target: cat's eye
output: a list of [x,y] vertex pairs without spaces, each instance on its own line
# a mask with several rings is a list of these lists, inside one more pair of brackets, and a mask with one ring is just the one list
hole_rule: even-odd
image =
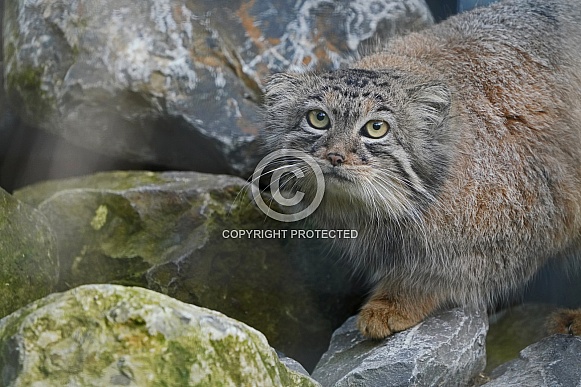
[[373,120],[366,123],[362,129],[362,135],[374,139],[379,139],[383,137],[388,133],[390,126],[386,121],[378,120]]
[[312,127],[316,129],[322,130],[330,128],[330,119],[328,115],[324,111],[316,109],[318,110],[312,110],[308,112],[306,117],[308,124]]

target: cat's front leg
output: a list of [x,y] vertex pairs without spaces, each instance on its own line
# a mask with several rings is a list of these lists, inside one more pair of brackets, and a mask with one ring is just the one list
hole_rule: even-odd
[[400,296],[402,295],[395,296],[379,288],[373,294],[366,304],[362,308],[358,317],[358,328],[364,336],[374,339],[382,339],[393,334],[393,333],[407,329],[419,323],[440,305],[434,297],[428,296],[420,297]]

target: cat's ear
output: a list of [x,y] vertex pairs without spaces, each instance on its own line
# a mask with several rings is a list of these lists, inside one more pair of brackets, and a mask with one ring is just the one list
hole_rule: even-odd
[[451,99],[451,95],[448,87],[443,83],[432,83],[422,84],[408,90],[412,105],[418,114],[430,125],[440,125],[447,117],[450,111]]
[[265,90],[265,104],[270,105],[283,98],[287,98],[291,95],[294,95],[293,91],[295,91],[300,82],[300,75],[293,73],[275,73],[268,79]]

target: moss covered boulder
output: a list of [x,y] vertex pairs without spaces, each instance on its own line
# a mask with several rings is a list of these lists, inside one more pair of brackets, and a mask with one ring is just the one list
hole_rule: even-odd
[[0,321],[0,375],[4,386],[160,386],[314,386],[319,385],[307,377],[289,370],[279,362],[276,354],[261,333],[220,313],[187,304],[146,289],[113,285],[87,285],[59,294],[54,294],[31,304]]
[[[63,291],[75,286],[92,283],[110,283],[145,287],[169,295],[182,301],[217,310],[246,323],[263,332],[274,347],[300,362],[308,369],[313,367],[326,349],[333,330],[355,311],[358,299],[354,297],[348,268],[337,263],[322,240],[282,238],[282,231],[289,229],[289,224],[270,220],[252,204],[244,190],[246,182],[238,178],[189,172],[154,173],[142,172],[111,172],[75,179],[49,182],[29,187],[15,193],[18,198],[35,206],[46,215],[57,237],[61,264],[59,290]],[[254,237],[232,238],[231,230],[248,230],[269,231],[274,234]]]
[[52,292],[58,280],[58,264],[55,238],[49,228],[46,218],[39,212],[15,199],[4,190],[0,189],[0,318],[10,313],[32,301],[45,296]]

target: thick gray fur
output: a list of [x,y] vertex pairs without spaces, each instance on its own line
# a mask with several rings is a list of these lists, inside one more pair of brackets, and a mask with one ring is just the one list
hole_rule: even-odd
[[[581,236],[581,2],[577,0],[510,0],[457,16],[427,30],[392,40],[385,49],[359,60],[349,68],[327,73],[277,74],[267,86],[264,142],[267,150],[286,148],[299,149],[315,157],[325,174],[327,188],[322,203],[311,219],[318,228],[359,230],[359,238],[339,242],[349,259],[376,285],[376,296],[388,296],[410,312],[415,304],[429,304],[419,316],[445,304],[487,305],[528,281],[545,262],[573,255],[579,248]],[[390,124],[390,132],[379,141],[361,137],[360,130],[368,120],[383,120]],[[305,119],[308,110],[321,109],[330,116],[331,128],[314,132]],[[292,187],[313,195],[314,178],[294,180]],[[334,167],[326,156],[331,152],[344,155],[344,163]]]

